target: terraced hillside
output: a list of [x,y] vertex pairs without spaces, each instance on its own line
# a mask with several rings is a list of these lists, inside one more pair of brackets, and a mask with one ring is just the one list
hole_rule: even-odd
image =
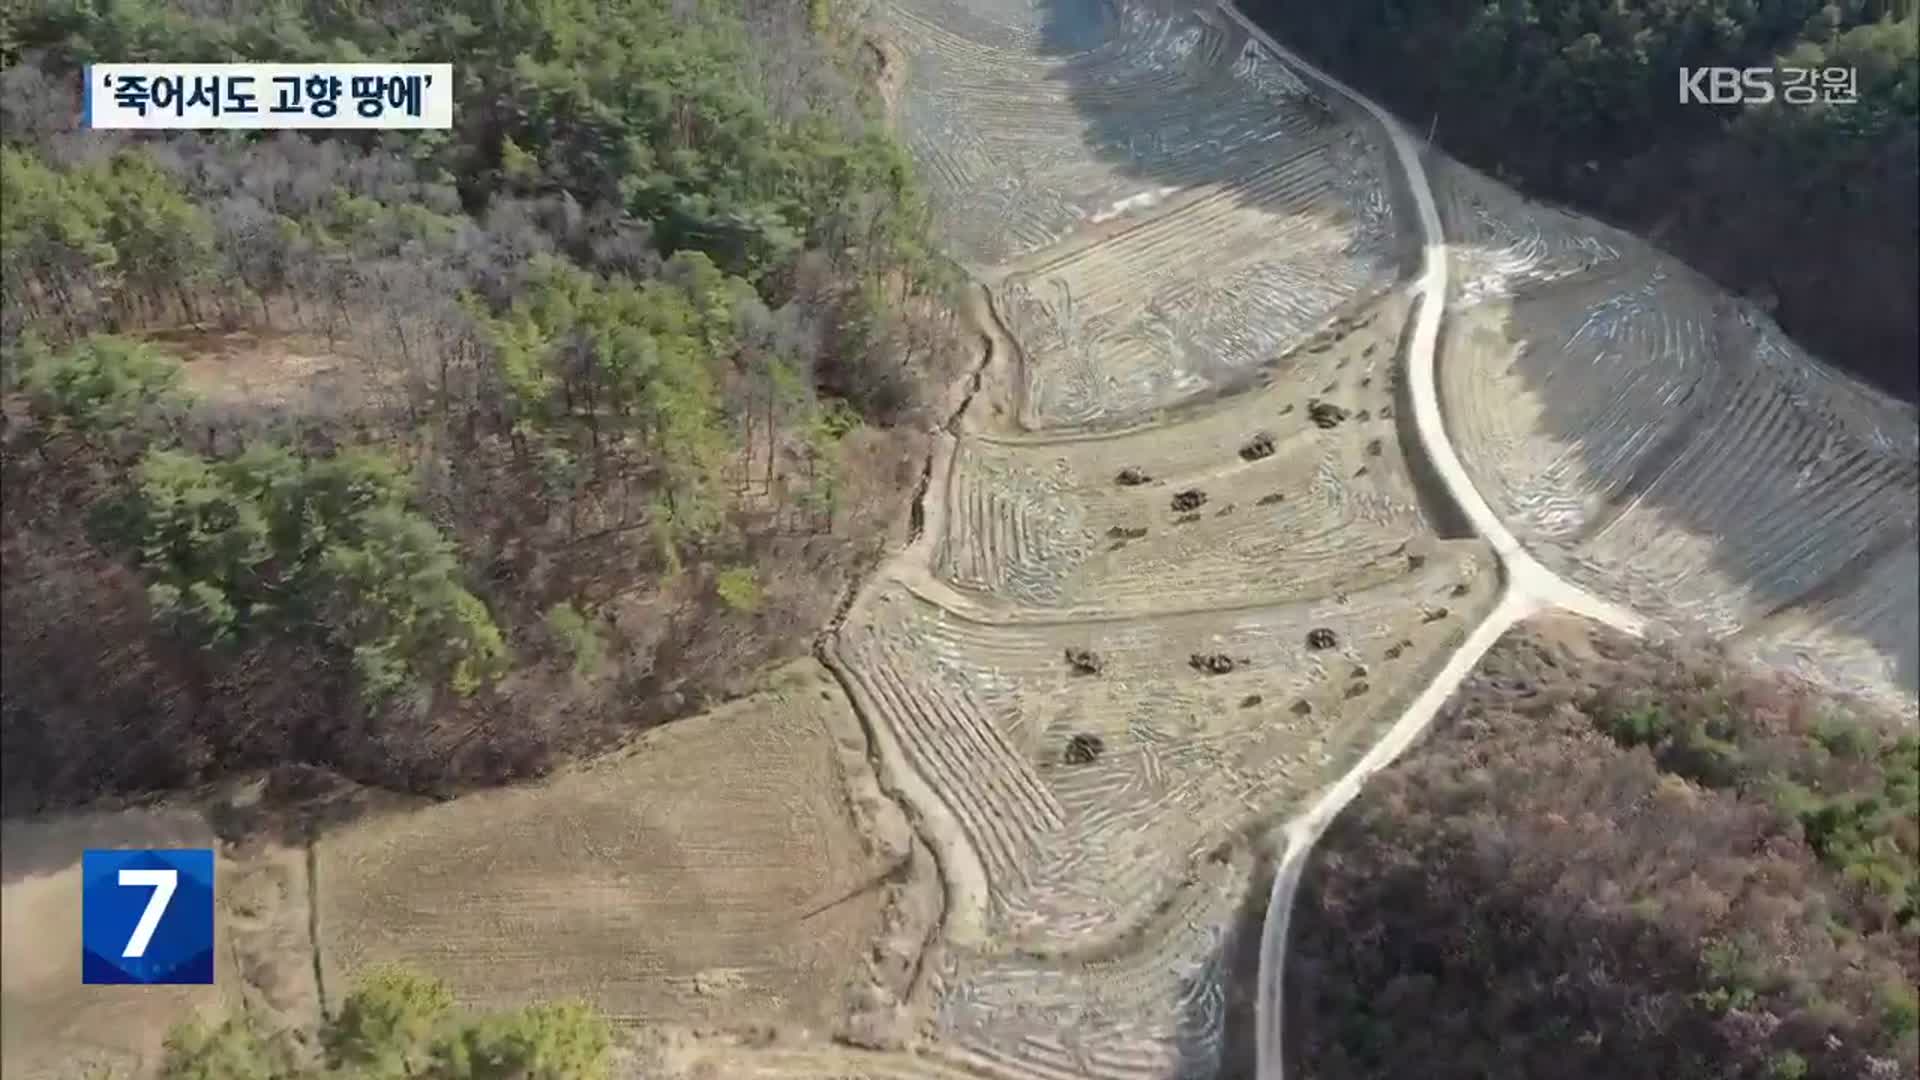
[[[1418,492],[1396,449],[1395,346],[1408,307],[1398,295],[1358,316],[1346,336],[1297,351],[1258,390],[1182,412],[1167,422],[1099,438],[978,434],[961,443],[944,492],[947,527],[935,551],[935,570],[942,579],[969,593],[1091,618],[1157,609],[1200,608],[1325,595],[1405,573],[1409,546],[1427,534]],[[1196,492],[1205,499],[1190,511],[1173,508],[1181,492]],[[1330,418],[1329,406],[1347,417],[1323,429],[1312,417]]]
[[1914,412],[1835,374],[1793,345],[1763,313],[1715,291],[1693,272],[1633,238],[1520,199],[1450,163],[1433,169],[1456,271],[1439,371],[1448,427],[1481,490],[1520,538],[1547,564],[1575,582],[1677,627],[1731,637],[1770,665],[1795,667],[1842,690],[1862,690],[1911,713],[1920,678],[1920,557],[1914,548],[1920,499],[1920,447]]
[[1216,13],[1175,4],[1058,2],[1040,5],[909,0],[886,6],[882,21],[910,67],[899,115],[903,132],[928,175],[949,251],[996,290],[1008,326],[1030,359],[1021,391],[1021,416],[1031,427],[1120,422],[1207,389],[1233,384],[1346,308],[1381,293],[1397,278],[1411,253],[1396,218],[1382,146]]
[[1380,130],[1319,95],[1218,11],[1143,4],[961,5],[902,0],[880,20],[902,65],[900,120],[930,175],[947,240],[988,290],[981,330],[993,342],[977,398],[1003,408],[968,408],[932,465],[921,537],[863,590],[830,640],[828,658],[873,729],[879,758],[935,843],[949,898],[923,1050],[951,1066],[1024,1076],[1215,1076],[1222,1060],[1231,977],[1222,964],[1261,856],[1254,841],[1360,758],[1495,602],[1499,581],[1484,543],[1444,537],[1438,499],[1409,457],[1401,355],[1413,302],[1406,279],[1416,250]]

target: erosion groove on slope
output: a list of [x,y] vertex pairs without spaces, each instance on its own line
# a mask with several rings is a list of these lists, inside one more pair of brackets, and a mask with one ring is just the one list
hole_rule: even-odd
[[318,899],[318,851],[310,836],[303,845],[304,850],[306,925],[310,960],[319,1015],[324,1020],[332,1016],[327,994],[320,922],[320,905]]

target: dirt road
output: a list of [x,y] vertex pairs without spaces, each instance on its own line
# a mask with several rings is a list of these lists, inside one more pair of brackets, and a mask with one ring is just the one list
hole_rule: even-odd
[[1423,295],[1406,362],[1418,436],[1445,486],[1477,531],[1496,550],[1505,576],[1505,591],[1499,606],[1470,636],[1396,724],[1350,772],[1286,827],[1287,850],[1275,877],[1261,945],[1257,1038],[1259,1080],[1280,1080],[1282,1074],[1283,973],[1290,912],[1309,851],[1340,810],[1351,801],[1367,778],[1417,739],[1458,684],[1506,629],[1534,611],[1549,607],[1571,611],[1630,633],[1642,633],[1645,620],[1631,611],[1597,597],[1551,572],[1521,546],[1477,490],[1447,435],[1436,392],[1435,349],[1447,294],[1448,259],[1437,205],[1414,136],[1380,105],[1309,63],[1264,33],[1230,2],[1222,2],[1220,10],[1296,70],[1353,101],[1378,122],[1387,134],[1416,205],[1423,238],[1423,268],[1416,288]]

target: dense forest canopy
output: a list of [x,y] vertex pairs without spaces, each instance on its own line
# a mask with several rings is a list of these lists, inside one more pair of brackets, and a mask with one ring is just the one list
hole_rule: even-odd
[[[858,32],[863,12],[844,3],[755,0],[456,0],[450,2],[51,0],[0,5],[0,271],[0,379],[4,379],[4,735],[8,811],[199,782],[233,769],[303,762],[386,785],[429,791],[526,774],[639,723],[683,713],[807,642],[903,503],[929,407],[923,394],[957,358],[948,268],[931,254],[926,208],[904,151],[887,133],[877,60]],[[369,60],[453,60],[459,79],[455,129],[443,132],[76,132],[79,68],[90,61]]]
[[1904,724],[1775,676],[1740,674],[1720,649],[1671,643],[1656,647],[1605,632],[1564,627],[1553,633],[1509,633],[1459,691],[1426,743],[1374,780],[1324,838],[1303,879],[1288,960],[1290,1075],[1322,1078],[1519,1076],[1708,1078],[1913,1077],[1920,1054],[1920,739]]
[[[1297,0],[1252,0],[1248,10],[1278,36],[1380,98],[1457,157],[1526,188],[1642,232],[1732,289],[1774,305],[1782,326],[1821,357],[1911,400],[1920,392],[1915,358],[1920,347],[1920,124],[1920,21],[1910,0],[1351,0],[1337,5]],[[1680,103],[1681,67],[1776,65],[1805,68],[1850,67],[1857,73],[1857,102],[1734,106]]]

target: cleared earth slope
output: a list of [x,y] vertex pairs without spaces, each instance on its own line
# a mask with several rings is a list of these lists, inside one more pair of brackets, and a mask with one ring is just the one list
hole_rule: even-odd
[[996,292],[1007,325],[1030,360],[1020,390],[1021,416],[1030,427],[1114,422],[1236,380],[1316,329],[1332,314],[1381,293],[1398,277],[1410,253],[1389,192],[1381,143],[1312,95],[1298,79],[1227,20],[1177,4],[998,3],[910,0],[883,8],[881,22],[909,65],[899,116],[902,131],[927,176],[949,251]]
[[1246,1065],[1248,1032],[1231,1032],[1226,1003],[1246,991],[1225,959],[1235,940],[1257,932],[1266,834],[1365,754],[1495,602],[1499,584],[1488,547],[1464,536],[1410,436],[1402,375],[1420,241],[1382,133],[1365,115],[1316,93],[1234,21],[1209,8],[1124,4],[956,5],[907,0],[882,12],[900,73],[897,114],[931,179],[947,240],[987,289],[976,314],[990,346],[978,395],[933,460],[920,537],[860,593],[827,651],[940,857],[949,901],[924,1052],[955,1066],[1033,1076],[1209,1076]]
[[1732,638],[1742,651],[1773,666],[1792,667],[1845,692],[1867,692],[1910,714],[1920,682],[1920,440],[1914,411],[1837,374],[1795,346],[1765,317],[1641,240],[1529,202],[1449,161],[1431,166],[1454,267],[1438,379],[1449,432],[1481,491],[1525,544],[1551,568],[1589,589],[1680,630]]
[[[1590,288],[1590,308],[1656,312],[1610,346],[1655,373],[1701,324],[1678,270],[1640,282],[1606,275],[1630,242],[1593,230],[1555,231],[1538,208],[1488,239],[1465,233],[1453,172],[1431,182],[1442,214],[1422,229],[1412,205],[1430,195],[1411,144],[1403,175],[1380,123],[1255,40],[1227,11],[1148,4],[932,4],[906,0],[883,11],[898,48],[901,123],[931,175],[947,239],[988,289],[981,330],[993,342],[978,396],[931,467],[922,538],[862,592],[829,651],[941,856],[949,905],[928,1054],[1017,1076],[1208,1076],[1246,1067],[1223,1004],[1236,993],[1230,962],[1262,833],[1313,804],[1287,836],[1302,851],[1351,788],[1374,759],[1387,760],[1471,663],[1461,643],[1487,644],[1515,616],[1574,597],[1638,627],[1637,608],[1675,625],[1743,599],[1774,566],[1824,559],[1856,568],[1837,582],[1826,562],[1802,572],[1815,601],[1711,625],[1757,649],[1792,632],[1795,647],[1866,630],[1897,640],[1891,605],[1857,613],[1841,585],[1904,571],[1889,537],[1911,541],[1911,474],[1900,469],[1899,416],[1823,372],[1751,317],[1746,380],[1794,405],[1845,416],[1889,467],[1831,451],[1802,483],[1856,484],[1861,498],[1806,498],[1782,472],[1696,469],[1687,489],[1723,508],[1692,535],[1625,530],[1612,562],[1549,543],[1570,513],[1609,522],[1604,500],[1569,491],[1564,460],[1535,461],[1554,432],[1525,385],[1491,378],[1477,361],[1455,364],[1476,307],[1504,297],[1501,274]],[[1492,562],[1421,457],[1435,439],[1459,457],[1529,586],[1471,639],[1497,598]],[[1409,338],[1421,302],[1441,303],[1438,388],[1445,431],[1407,426]],[[1607,395],[1599,378],[1551,406],[1600,428],[1658,426],[1672,395]],[[1805,465],[1806,440],[1775,426],[1764,450],[1720,449]],[[1650,436],[1627,434],[1626,467]],[[1859,664],[1842,639],[1824,657]]]

